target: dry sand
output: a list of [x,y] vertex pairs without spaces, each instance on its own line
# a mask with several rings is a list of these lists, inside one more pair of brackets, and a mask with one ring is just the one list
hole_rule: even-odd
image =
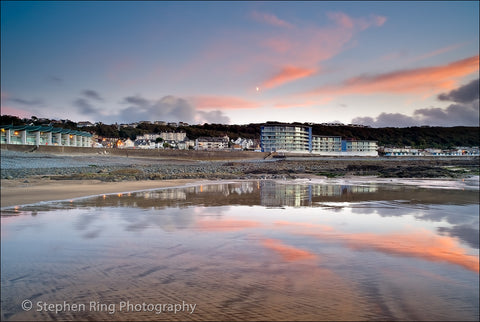
[[25,179],[5,180],[1,180],[1,207],[5,207],[29,204],[44,201],[63,200],[68,199],[102,194],[126,192],[151,189],[181,186],[198,182],[198,179],[155,180],[132,181],[116,182],[104,182],[97,180],[65,180],[59,181],[55,180],[30,178],[26,183]]

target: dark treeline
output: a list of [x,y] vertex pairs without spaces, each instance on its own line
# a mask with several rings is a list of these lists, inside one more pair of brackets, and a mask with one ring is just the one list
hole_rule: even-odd
[[[457,146],[480,146],[480,128],[459,126],[453,127],[418,127],[396,128],[392,127],[382,128],[344,126],[328,126],[319,124],[293,123],[291,125],[306,125],[311,126],[314,135],[340,136],[344,138],[349,138],[363,140],[376,140],[379,146],[394,147],[410,146],[414,148],[451,148]],[[230,138],[235,140],[239,137],[259,140],[261,123],[242,125],[208,124],[173,127],[146,123],[141,123],[136,127],[121,127],[115,124],[111,125],[100,123],[90,127],[77,127],[75,122],[64,120],[59,124],[50,120],[40,119],[33,116],[29,119],[21,119],[14,116],[0,115],[1,125],[11,124],[16,125],[48,125],[91,132],[104,137],[129,138],[134,140],[136,136],[148,133],[175,132],[186,132],[188,139],[195,139],[201,136],[222,136],[226,135]],[[267,122],[271,124],[280,124],[280,122]]]

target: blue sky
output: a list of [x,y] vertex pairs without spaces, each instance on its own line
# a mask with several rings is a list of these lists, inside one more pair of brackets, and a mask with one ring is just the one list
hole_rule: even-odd
[[259,2],[253,1],[231,2],[80,1],[76,2],[48,1],[29,2],[1,1],[1,94],[2,114],[62,119],[100,121],[107,123],[152,120],[241,124],[278,121],[363,123],[372,126],[453,125],[478,125],[479,1],[319,2]]

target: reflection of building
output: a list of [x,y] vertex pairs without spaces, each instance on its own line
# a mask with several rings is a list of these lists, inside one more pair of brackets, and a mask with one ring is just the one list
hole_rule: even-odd
[[76,147],[92,147],[92,134],[86,132],[47,126],[31,126],[21,125],[19,126],[7,125],[0,126],[1,132],[1,138],[0,143],[5,144],[41,145],[75,146]]
[[321,201],[340,201],[355,194],[370,193],[376,192],[379,189],[375,186],[364,185],[366,186],[334,185],[330,184],[326,185],[296,184],[289,184],[279,183],[272,181],[262,181],[260,185],[261,205],[269,207],[280,207],[285,206],[296,207],[311,206],[313,203]]
[[349,139],[343,140],[338,136],[326,136],[312,135],[312,128],[308,126],[294,125],[267,125],[261,126],[261,152],[284,152],[307,153],[331,156],[342,156],[346,155],[355,156],[378,156],[376,141],[372,141]]
[[312,185],[284,184],[279,184],[272,181],[266,181],[260,183],[261,204],[262,206],[273,207],[280,207],[285,206],[298,207],[311,205],[312,195]]

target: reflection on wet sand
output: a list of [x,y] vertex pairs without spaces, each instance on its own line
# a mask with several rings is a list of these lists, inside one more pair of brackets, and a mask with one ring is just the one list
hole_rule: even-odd
[[[479,268],[478,245],[471,238],[471,230],[478,229],[478,191],[435,190],[401,186],[373,184],[353,185],[319,185],[307,183],[294,184],[270,181],[253,181],[109,195],[19,208],[2,217],[2,268],[1,272],[2,320],[393,320],[478,320],[478,276]],[[48,302],[87,303],[91,301],[110,304],[124,301],[154,303],[185,302],[198,304],[194,314],[157,314],[150,312],[66,312],[22,311],[19,305],[25,299]],[[469,232],[470,240],[461,234]]]
[[[479,272],[479,257],[471,254],[467,254],[467,250],[461,246],[457,239],[446,236],[439,236],[425,229],[417,230],[413,229],[407,232],[384,234],[352,233],[343,233],[339,231],[335,231],[333,227],[320,226],[320,232],[314,232],[312,228],[318,231],[314,225],[310,225],[309,230],[296,231],[297,234],[303,234],[314,237],[326,242],[338,242],[343,243],[350,248],[354,250],[372,250],[399,256],[415,257],[431,261],[442,261],[461,266],[474,272]],[[281,226],[289,226],[287,222],[282,222]],[[291,223],[294,228],[299,226],[295,223]]]
[[23,206],[12,209],[4,209],[3,214],[5,215],[23,210],[46,210],[58,208],[67,209],[74,207],[129,207],[151,209],[159,209],[175,207],[202,206],[207,207],[240,205],[274,207],[322,207],[331,202],[399,201],[409,205],[436,204],[470,204],[479,201],[478,190],[469,190],[465,191],[457,190],[419,188],[408,186],[381,184],[376,183],[359,185],[319,184],[301,183],[286,183],[264,180],[266,181],[250,181],[225,184],[213,184],[194,186],[183,188],[176,188],[118,194],[103,195],[76,200],[74,204],[70,201],[53,203],[48,203],[44,205]]

